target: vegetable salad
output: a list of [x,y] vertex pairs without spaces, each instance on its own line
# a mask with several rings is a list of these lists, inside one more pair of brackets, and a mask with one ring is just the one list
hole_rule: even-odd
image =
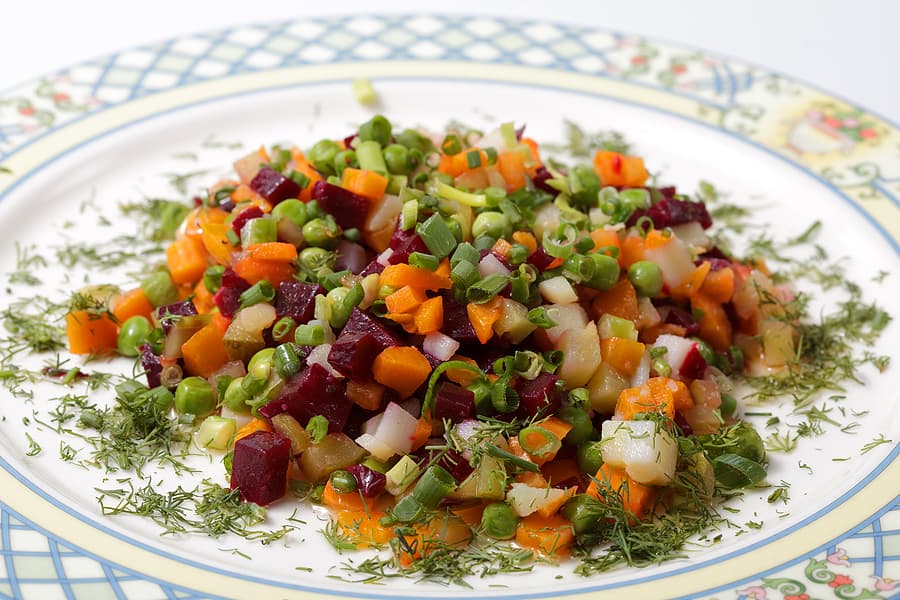
[[[525,557],[561,558],[602,553],[631,562],[659,559],[713,524],[717,496],[764,481],[767,453],[755,428],[740,420],[732,386],[735,377],[778,373],[796,357],[796,324],[785,307],[793,292],[773,281],[764,261],[743,261],[722,250],[708,233],[713,221],[704,203],[653,182],[641,157],[599,149],[588,164],[563,165],[544,158],[539,144],[509,122],[484,135],[398,130],[378,115],[345,139],[321,140],[309,148],[263,147],[234,161],[235,178],[215,182],[193,208],[167,215],[180,226],[161,263],[129,291],[82,290],[65,319],[70,352],[77,354],[116,353],[137,359],[147,380],[120,383],[118,395],[194,428],[195,443],[223,460],[226,482],[245,503],[298,502],[288,491],[299,488],[331,514],[326,534],[355,548],[390,548],[382,566],[419,573],[438,557],[512,540]],[[646,551],[648,536],[670,545]]]

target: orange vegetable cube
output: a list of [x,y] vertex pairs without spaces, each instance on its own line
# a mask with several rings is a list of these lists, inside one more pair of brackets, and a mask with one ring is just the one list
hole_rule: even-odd
[[113,352],[117,349],[118,333],[118,326],[109,313],[94,313],[82,310],[70,311],[66,316],[66,332],[69,344],[69,351],[75,354],[101,354]]
[[643,356],[645,348],[644,344],[625,338],[612,337],[601,340],[601,353],[602,361],[608,364],[627,377],[633,376],[636,371]]
[[374,377],[376,381],[396,391],[403,398],[409,397],[426,381],[432,370],[431,365],[428,360],[417,348],[410,346],[388,347],[376,357],[372,368]]

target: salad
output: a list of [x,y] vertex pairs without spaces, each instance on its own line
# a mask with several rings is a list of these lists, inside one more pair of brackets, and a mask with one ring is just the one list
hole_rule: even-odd
[[297,502],[296,490],[331,516],[325,533],[344,547],[383,549],[378,568],[427,575],[443,556],[456,561],[486,548],[514,565],[579,556],[587,574],[621,561],[639,564],[676,556],[685,541],[715,526],[720,497],[765,481],[767,452],[756,428],[740,419],[733,380],[745,374],[769,377],[788,370],[797,358],[798,331],[790,287],[774,281],[764,260],[743,261],[721,248],[709,231],[713,221],[704,203],[654,182],[641,158],[614,150],[597,150],[586,164],[567,166],[545,159],[537,142],[509,122],[484,135],[398,130],[383,116],[375,116],[347,138],[321,140],[309,148],[263,147],[234,161],[235,178],[216,182],[190,207],[172,207],[161,215],[176,232],[163,261],[126,291],[97,286],[77,292],[66,317],[66,333],[72,354],[135,356],[142,374],[115,387],[119,401],[146,412],[155,428],[190,428],[196,445],[223,461],[222,481],[246,507]]

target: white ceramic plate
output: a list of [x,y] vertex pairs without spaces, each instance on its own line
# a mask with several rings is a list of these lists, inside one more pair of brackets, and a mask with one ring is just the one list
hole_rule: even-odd
[[[16,270],[16,240],[51,258],[51,247],[110,238],[124,232],[99,223],[99,214],[115,216],[117,203],[175,194],[166,174],[209,171],[186,182],[192,191],[222,174],[242,150],[218,142],[241,142],[245,149],[284,141],[307,147],[321,137],[341,135],[374,113],[355,102],[350,83],[361,76],[372,79],[382,101],[379,109],[399,124],[439,127],[454,118],[486,129],[506,119],[525,124],[537,140],[562,140],[564,117],[588,129],[622,131],[661,179],[691,193],[704,178],[730,194],[729,200],[751,206],[775,236],[797,235],[817,218],[823,223],[819,239],[871,297],[888,307],[900,294],[898,267],[900,164],[897,127],[841,100],[759,68],[699,52],[602,31],[496,19],[392,16],[277,23],[189,37],[98,59],[0,96],[0,163],[12,172],[0,174],[0,273]],[[900,418],[895,367],[880,375],[866,368],[840,403],[822,398],[843,423],[858,422],[850,434],[828,424],[823,435],[805,439],[793,454],[771,453],[769,481],[791,483],[788,504],[766,502],[771,489],[746,494],[718,544],[689,551],[687,558],[640,570],[624,569],[586,579],[572,573],[573,562],[520,575],[471,580],[472,590],[389,579],[381,586],[344,583],[328,575],[348,575],[337,565],[355,556],[338,556],[317,532],[323,524],[308,512],[308,526],[265,548],[229,538],[159,536],[159,528],[138,518],[100,516],[96,496],[112,481],[59,460],[57,436],[34,422],[60,394],[58,386],[38,386],[31,402],[2,391],[0,435],[0,595],[31,598],[312,597],[324,594],[369,597],[548,597],[609,594],[633,597],[710,596],[729,597],[890,596],[900,581],[900,511],[898,505]],[[80,282],[130,284],[135,278],[127,269],[67,271],[52,266],[33,270],[46,284],[43,293],[60,300]],[[897,356],[897,325],[890,325],[873,352]],[[755,408],[796,424],[789,401]],[[11,284],[2,305],[38,288]],[[270,511],[271,524],[279,524],[293,509],[283,502]],[[31,458],[26,431],[44,450]],[[206,464],[210,476],[224,484],[221,468]],[[163,472],[161,487],[175,485],[176,477]],[[880,435],[891,442],[861,451]],[[841,296],[817,299],[827,307]],[[37,357],[16,358],[37,365]]]

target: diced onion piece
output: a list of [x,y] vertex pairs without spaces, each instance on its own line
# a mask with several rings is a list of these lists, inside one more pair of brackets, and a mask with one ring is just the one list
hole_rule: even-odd
[[558,229],[560,222],[560,210],[555,204],[551,203],[543,206],[535,212],[535,221],[533,227],[534,234],[538,240],[543,239],[544,232],[554,232]]
[[383,413],[372,418],[363,425],[363,432],[370,434],[380,442],[393,449],[395,453],[405,454],[411,450],[413,438],[418,425],[418,420],[394,402],[389,402]]
[[223,404],[221,408],[221,416],[225,418],[229,418],[235,421],[236,428],[239,429],[254,419],[250,412],[238,412],[231,409],[226,405]]
[[484,278],[490,275],[498,274],[509,277],[510,271],[493,253],[488,253],[480,260],[478,267],[478,271],[481,277]]
[[638,301],[638,306],[640,315],[636,324],[636,327],[641,330],[646,328],[655,326],[661,323],[662,319],[658,311],[649,298],[645,297],[640,297]]
[[423,349],[429,354],[442,361],[446,361],[450,360],[460,347],[460,343],[452,338],[438,331],[434,331],[426,335],[423,342]]
[[270,304],[262,302],[239,310],[233,319],[235,320],[243,330],[250,332],[260,332],[273,324],[277,317],[275,308]]
[[507,501],[519,517],[523,517],[527,516],[539,510],[544,506],[550,503],[557,501],[561,496],[565,495],[566,491],[558,488],[541,488],[533,487],[523,483],[512,483],[506,496]]
[[570,304],[578,302],[578,296],[571,284],[564,276],[557,276],[543,281],[538,286],[540,292],[542,296],[546,301],[557,304]]
[[669,485],[674,478],[678,454],[678,445],[671,435],[652,421],[622,421],[608,420],[601,425],[601,451],[604,462],[614,467],[624,468],[629,476],[639,483],[651,485]]
[[631,387],[637,387],[646,383],[649,379],[651,368],[651,361],[649,351],[645,348],[644,352],[631,380]]
[[385,194],[380,200],[372,203],[370,207],[369,212],[364,224],[364,230],[370,232],[377,231],[388,225],[399,216],[402,209],[402,203],[397,195]]
[[695,345],[696,347],[696,342],[686,338],[670,334],[663,334],[658,336],[652,348],[666,348],[666,354],[662,357],[671,368],[673,374],[678,374],[688,354]]

